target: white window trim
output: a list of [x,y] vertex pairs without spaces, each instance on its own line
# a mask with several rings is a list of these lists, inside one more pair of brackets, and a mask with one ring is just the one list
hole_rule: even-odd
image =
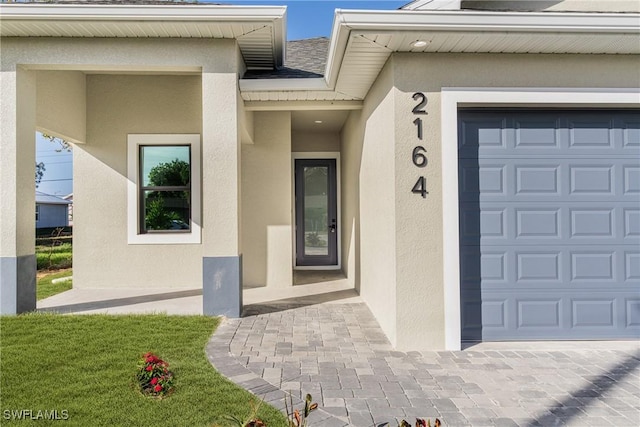
[[458,109],[464,107],[567,107],[619,108],[640,106],[640,90],[624,88],[442,88],[441,99],[442,165],[443,215],[443,257],[445,328],[445,346],[447,350],[456,351],[461,349],[460,275],[459,267],[458,158]]
[[[201,244],[201,143],[199,134],[129,134],[127,144],[127,173],[128,177],[127,186],[127,202],[128,244]],[[182,233],[152,233],[140,234],[139,229],[139,202],[138,191],[139,169],[139,145],[191,145],[191,209],[190,232]]]
[[[292,236],[293,252],[293,266],[294,270],[341,270],[342,266],[342,257],[341,212],[341,181],[340,152],[292,152],[292,217],[293,231]],[[296,266],[296,222],[295,189],[295,159],[336,159],[337,207],[337,229],[338,233],[337,238],[337,265],[321,266]]]

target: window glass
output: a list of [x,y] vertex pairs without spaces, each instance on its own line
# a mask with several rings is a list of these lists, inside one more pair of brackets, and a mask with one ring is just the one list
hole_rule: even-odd
[[140,146],[140,171],[141,175],[140,202],[140,228],[142,233],[151,232],[181,232],[190,231],[191,211],[191,184],[190,146],[174,146],[170,145],[150,146]]
[[190,182],[190,146],[141,146],[142,172],[142,185],[146,187],[149,186],[187,186]]
[[144,219],[145,223],[144,226],[146,230],[189,230],[190,200],[189,202],[190,191],[153,191],[145,190],[143,195],[145,208]]

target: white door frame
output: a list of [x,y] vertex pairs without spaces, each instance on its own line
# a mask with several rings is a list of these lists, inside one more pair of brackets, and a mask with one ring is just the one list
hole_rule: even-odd
[[[292,200],[292,230],[293,254],[292,265],[295,270],[341,270],[341,250],[342,246],[341,237],[341,185],[340,152],[292,152],[292,184],[291,188]],[[336,159],[336,178],[337,192],[336,190],[337,204],[337,265],[323,266],[296,266],[296,217],[295,213],[296,209],[295,202],[295,159]]]

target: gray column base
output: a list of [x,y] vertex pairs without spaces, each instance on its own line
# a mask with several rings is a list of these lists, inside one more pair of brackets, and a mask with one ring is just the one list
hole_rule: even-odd
[[36,308],[36,254],[16,257],[4,257],[0,258],[0,315],[13,315],[35,310]]
[[242,256],[233,257],[203,257],[203,315],[222,315],[233,318],[237,318],[241,316],[242,312]]

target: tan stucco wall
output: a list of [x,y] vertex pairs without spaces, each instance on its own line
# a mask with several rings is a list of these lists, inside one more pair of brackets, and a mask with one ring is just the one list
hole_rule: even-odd
[[342,198],[343,248],[343,267],[349,279],[356,286],[394,346],[397,330],[396,319],[396,229],[394,200],[396,190],[394,182],[395,169],[394,158],[394,105],[395,91],[392,86],[392,67],[386,66],[369,92],[362,111],[352,112],[342,130]]
[[340,135],[337,133],[321,133],[297,131],[292,131],[291,139],[292,149],[293,152],[339,152],[341,147],[340,140]]
[[342,226],[341,245],[342,269],[350,285],[360,292],[360,234],[359,229],[360,205],[359,201],[360,193],[359,180],[363,143],[362,111],[356,110],[351,112],[341,131],[341,139],[346,143],[342,145],[341,154],[341,222]]
[[[151,286],[155,287],[202,286],[202,257],[237,256],[240,252],[240,206],[239,187],[240,129],[238,114],[237,70],[242,64],[236,40],[175,39],[3,38],[0,64],[2,71],[2,130],[0,175],[3,179],[1,213],[2,257],[34,253],[34,192],[33,173],[36,121],[36,71],[66,71],[87,73],[87,144],[74,152],[75,204],[76,233],[74,245],[74,286]],[[126,230],[126,148],[126,133],[161,133],[201,133],[203,181],[202,198],[203,213],[202,245],[168,246],[125,246]],[[136,75],[118,76],[119,73],[157,75],[146,77]],[[73,121],[81,120],[79,108]],[[20,144],[21,150],[16,150],[16,139]],[[52,133],[65,133],[51,128]]]
[[[637,88],[640,60],[637,56],[573,55],[417,54],[394,54],[387,63],[366,98],[362,112],[352,112],[342,131],[343,225],[343,265],[349,279],[353,280],[392,343],[399,349],[444,349],[443,238],[442,197],[452,197],[442,194],[441,131],[440,94],[443,87],[530,87],[603,88],[624,87]],[[427,116],[421,116],[424,122],[424,141],[418,143],[412,110],[416,103],[411,96],[420,90],[428,97]],[[411,153],[416,145],[425,145],[429,162],[427,168],[417,168],[412,162]],[[429,193],[425,199],[410,191],[420,175],[425,176]]]
[[255,112],[254,117],[254,145],[242,145],[242,235],[243,257],[243,281],[245,285],[256,286],[282,287],[292,285],[292,171],[291,144],[291,112]]
[[201,96],[201,78],[197,76],[149,76],[87,75],[87,143],[74,148],[74,287],[201,287],[201,265],[202,245],[128,245],[127,238],[127,134],[162,133],[202,133]]
[[0,129],[0,257],[13,257],[34,254],[35,248],[35,188],[34,175],[36,108],[36,73],[3,63],[0,79],[0,115],[2,122]]
[[[443,274],[442,241],[447,237],[442,235],[442,181],[440,111],[440,93],[442,87],[630,87],[638,87],[638,56],[554,55],[430,54],[396,54],[392,60],[394,83],[397,93],[395,100],[395,140],[396,192],[395,206],[397,257],[398,348],[444,348]],[[417,143],[411,110],[417,103],[411,97],[418,90],[428,96],[427,115],[424,119],[424,144],[427,149],[429,164],[425,169],[417,169],[411,162],[411,151]],[[429,194],[425,200],[409,191],[420,174],[426,176]]]
[[84,143],[86,139],[86,75],[80,71],[37,71],[37,126],[39,131],[57,136],[73,143]]

